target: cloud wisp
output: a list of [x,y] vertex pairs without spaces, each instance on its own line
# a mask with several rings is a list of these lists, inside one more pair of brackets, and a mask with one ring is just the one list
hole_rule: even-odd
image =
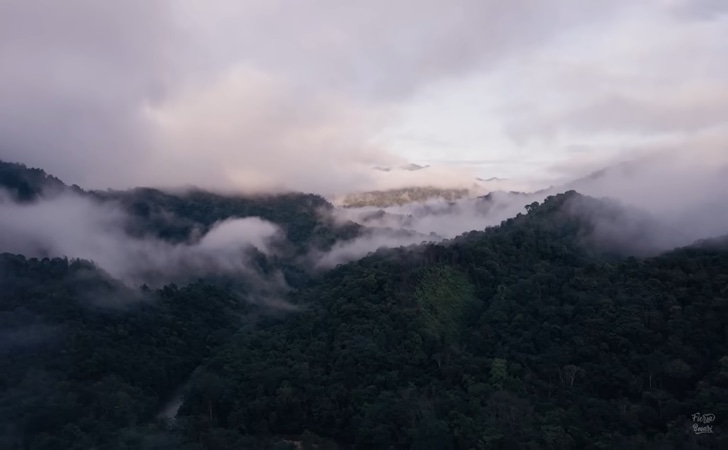
[[222,274],[254,274],[248,250],[255,248],[265,253],[270,251],[270,245],[283,236],[276,225],[256,217],[229,219],[216,224],[196,242],[176,244],[152,238],[131,237],[123,229],[129,218],[119,207],[110,203],[102,204],[90,199],[71,194],[65,194],[51,199],[44,199],[28,204],[18,204],[6,199],[0,202],[0,251],[23,254],[30,257],[66,257],[90,260],[112,276],[133,285],[144,283],[156,286],[180,277],[199,277]]

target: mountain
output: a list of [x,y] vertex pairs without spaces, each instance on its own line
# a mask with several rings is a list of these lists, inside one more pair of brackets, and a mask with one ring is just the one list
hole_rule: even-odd
[[11,163],[0,160],[0,188],[9,195],[12,200],[23,202],[28,202],[37,199],[41,194],[45,193],[50,195],[59,193],[68,190],[79,190],[77,186],[70,187],[65,185],[61,180],[48,174],[41,169],[35,168],[29,168],[23,164]]
[[[324,252],[340,244],[375,238],[377,229],[331,218],[327,211],[334,207],[320,197],[304,194],[249,197],[222,196],[200,191],[177,194],[151,189],[70,193],[126,212],[128,236],[151,236],[180,248],[199,237],[195,232],[227,218],[254,215],[276,222],[284,231],[287,244],[270,255],[260,253],[245,272],[233,277],[204,277],[151,288],[114,279],[93,261],[0,253],[0,448],[17,449],[307,449],[599,449],[728,448],[728,340],[728,249],[722,236],[681,248],[665,249],[674,232],[645,212],[570,191],[537,201],[527,194],[492,193],[476,201],[491,214],[504,194],[527,206],[499,223],[443,242],[385,248],[330,270],[313,270],[306,248]],[[28,168],[10,165],[11,175],[0,179],[1,186],[26,186],[16,201],[55,201],[45,193],[68,189]],[[408,215],[372,210],[369,221],[412,220],[421,213],[415,207]],[[447,217],[455,212],[455,202],[426,205],[425,217]],[[390,226],[386,236],[418,243],[418,232]],[[282,272],[290,289],[268,292],[266,283]]]
[[[440,200],[453,201],[481,196],[485,193],[499,191],[509,184],[515,187],[508,179],[496,177],[486,178],[475,177],[469,188],[444,188],[431,185],[422,185],[391,189],[367,191],[347,194],[331,200],[335,204],[351,208],[360,208],[373,207],[384,208],[409,204]],[[387,167],[375,167],[375,170],[387,172],[406,171],[418,171],[426,169],[431,166],[422,166],[415,164],[411,164],[394,169]]]
[[448,201],[452,201],[468,197],[472,193],[467,189],[451,189],[431,187],[412,187],[406,188],[365,192],[347,195],[340,202],[342,206],[351,208],[364,207],[378,207],[380,208],[416,202],[423,202],[435,199],[440,199]]
[[349,194],[332,200],[334,204],[348,208],[365,208],[374,207],[383,208],[435,201],[445,201],[450,202],[476,198],[486,190],[483,186],[474,182],[470,188],[444,188],[432,186],[416,186],[383,190],[367,191]]
[[215,223],[231,218],[259,217],[282,227],[286,233],[287,239],[301,250],[309,244],[326,249],[337,239],[355,236],[360,226],[352,223],[340,225],[322,219],[334,206],[319,195],[299,193],[243,196],[218,194],[196,189],[176,193],[150,188],[138,188],[126,190],[86,191],[75,185],[69,187],[57,178],[47,174],[41,169],[29,168],[24,165],[0,161],[0,192],[5,192],[16,201],[27,202],[55,196],[64,193],[82,196],[102,204],[118,206],[131,218],[126,230],[133,236],[151,235],[175,243],[190,241],[198,234],[207,232]]
[[338,225],[321,218],[334,207],[319,195],[297,193],[270,195],[242,196],[222,195],[199,190],[176,194],[148,188],[123,191],[97,191],[90,195],[103,202],[115,202],[119,204],[136,219],[133,232],[139,234],[151,234],[164,239],[178,242],[192,239],[194,232],[206,232],[217,222],[230,218],[259,217],[282,227],[286,234],[286,239],[302,251],[308,244],[327,249],[336,239],[355,236],[359,227],[355,224]]
[[[237,264],[245,258],[258,260],[258,271],[273,265],[283,278],[282,283],[287,286],[298,286],[306,282],[311,266],[306,259],[310,252],[327,252],[337,243],[355,239],[362,234],[363,226],[349,221],[335,221],[332,212],[334,207],[319,195],[298,193],[247,196],[223,195],[195,189],[176,193],[149,188],[139,188],[117,191],[86,191],[77,186],[70,187],[39,169],[30,169],[23,165],[3,163],[0,168],[0,208],[4,207],[1,196],[4,191],[21,204],[35,205],[35,213],[25,216],[42,218],[50,214],[49,223],[68,223],[86,230],[85,240],[80,234],[71,248],[91,249],[91,253],[103,256],[112,263],[130,254],[146,263],[133,267],[136,281],[158,285],[162,282],[195,280],[195,274],[210,273],[213,269],[181,257],[180,252],[200,245],[207,234],[226,221],[245,218],[258,218],[277,226],[282,232],[282,238],[270,243],[274,254],[264,255],[253,249],[243,252],[236,258],[229,257],[224,264]],[[54,251],[51,245],[67,233],[34,223],[25,227],[0,219],[0,252],[21,247],[28,257],[60,256],[77,257],[63,246]],[[17,235],[24,232],[24,228],[43,230],[43,236],[29,235],[29,241],[19,247]],[[178,261],[178,268],[172,271],[165,268],[166,261],[170,256]],[[64,210],[70,206],[79,216],[71,220],[65,219]],[[113,248],[117,246],[131,248],[125,253]],[[111,224],[103,217],[108,215],[115,218]],[[235,239],[235,234],[229,234],[226,239]],[[163,278],[159,272],[167,273]]]
[[483,232],[472,232],[445,244],[383,251],[333,270],[292,297],[306,312],[240,334],[205,366],[198,379],[221,383],[217,396],[201,384],[192,388],[180,413],[182,419],[203,427],[197,412],[212,404],[219,433],[240,422],[249,430],[268,430],[274,434],[305,436],[310,442],[335,448],[610,448],[616,446],[628,448],[719,448],[727,442],[725,437],[699,438],[692,431],[694,411],[710,411],[716,418],[728,413],[727,345],[724,338],[728,299],[725,294],[728,252],[713,248],[686,248],[646,260],[606,258],[581,238],[591,230],[591,219],[572,205],[600,202],[569,192],[529,208],[529,212]]
[[254,313],[255,305],[240,300],[237,294],[209,284],[197,283],[181,288],[169,286],[157,291],[134,291],[112,283],[89,262],[63,259],[29,259],[16,255],[0,254],[0,375],[3,388],[0,398],[0,447],[6,449],[115,448],[152,448],[146,441],[154,441],[154,436],[145,432],[144,423],[150,423],[159,409],[205,357],[210,356],[239,329],[241,318]]

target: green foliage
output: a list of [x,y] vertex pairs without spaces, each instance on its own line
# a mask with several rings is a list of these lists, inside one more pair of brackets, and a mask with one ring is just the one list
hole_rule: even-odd
[[275,195],[241,196],[228,196],[197,190],[181,194],[174,194],[148,188],[125,191],[91,192],[93,197],[102,201],[118,201],[135,220],[129,225],[129,232],[138,235],[152,235],[169,241],[180,242],[190,240],[195,232],[205,233],[217,222],[233,218],[258,217],[281,226],[294,250],[300,253],[312,247],[328,250],[337,240],[353,238],[358,235],[359,226],[353,223],[341,226],[326,217],[326,212],[331,210],[332,206],[324,198],[317,195],[295,193]]
[[[145,188],[128,192],[83,193],[102,201],[118,202],[132,214],[129,233],[183,242],[226,218],[257,216],[281,225],[292,243],[278,258],[257,257],[262,273],[282,270],[298,283],[287,299],[298,308],[292,314],[277,314],[248,304],[239,284],[202,282],[136,292],[109,278],[87,261],[30,258],[0,254],[0,448],[17,449],[339,449],[597,449],[728,448],[728,328],[728,252],[724,242],[708,241],[651,258],[627,258],[592,245],[587,237],[597,221],[620,221],[620,208],[570,192],[527,207],[529,211],[484,231],[468,233],[447,243],[381,251],[312,279],[292,260],[311,247],[328,248],[334,241],[355,237],[358,227],[337,227],[318,214],[330,207],[321,197],[297,194],[252,198],[230,197],[194,191],[180,196]],[[4,177],[16,197],[31,200],[45,190],[46,174],[0,165],[15,175]],[[157,421],[158,412],[181,389],[185,398],[174,424]],[[695,435],[691,416],[698,411],[715,415],[714,434]]]
[[[180,289],[173,286],[142,296],[110,281],[89,263],[62,259],[26,259],[20,256],[0,254],[0,352],[4,353],[0,361],[0,422],[5,426],[0,432],[1,448],[91,448],[96,445],[115,445],[121,442],[120,433],[151,422],[162,405],[200,363],[233,334],[240,324],[240,315],[250,307],[219,288],[203,284],[193,284]],[[106,297],[114,295],[114,303],[111,309]]]
[[502,389],[504,382],[508,379],[507,367],[507,363],[505,359],[499,358],[494,358],[491,364],[490,375],[490,383],[498,389]]
[[352,222],[345,224],[336,224],[327,215],[334,207],[318,194],[289,193],[276,195],[223,195],[195,189],[182,193],[172,193],[150,188],[140,188],[123,191],[85,191],[75,185],[69,187],[60,180],[39,169],[29,168],[24,165],[0,161],[0,191],[7,192],[15,201],[26,202],[63,192],[72,193],[103,202],[113,202],[119,204],[133,219],[127,224],[127,231],[134,236],[152,236],[174,242],[183,242],[191,240],[201,233],[205,233],[217,222],[233,218],[258,217],[276,224],[282,228],[288,241],[293,244],[293,251],[300,253],[308,250],[312,247],[324,250],[329,249],[335,242],[356,237],[361,227]]
[[695,435],[691,430],[694,411],[709,411],[716,415],[715,429],[723,426],[728,415],[728,385],[722,360],[728,352],[724,323],[728,323],[728,252],[709,246],[677,250],[649,260],[604,258],[579,239],[590,224],[569,210],[569,202],[582,199],[574,192],[548,199],[525,215],[506,221],[499,227],[467,234],[444,245],[427,245],[414,250],[389,250],[337,268],[290,298],[305,310],[280,321],[269,321],[247,330],[206,363],[203,372],[219,375],[229,393],[214,411],[212,422],[202,420],[205,409],[204,397],[190,397],[183,410],[187,425],[203,435],[216,427],[234,428],[243,436],[300,435],[307,431],[335,441],[343,448],[501,448],[505,449],[578,448],[722,448],[727,439],[720,435]]
[[419,306],[423,333],[427,336],[448,345],[455,342],[458,338],[465,319],[474,300],[474,290],[472,285],[465,275],[447,266],[435,266],[422,269],[422,274],[417,274],[423,279],[414,290],[413,297]]
[[343,200],[344,207],[379,207],[383,208],[398,205],[402,205],[413,202],[423,202],[434,199],[442,199],[448,201],[454,201],[468,196],[469,192],[467,189],[446,189],[431,187],[411,187],[407,188],[392,189],[384,191],[374,191],[351,194],[347,195]]

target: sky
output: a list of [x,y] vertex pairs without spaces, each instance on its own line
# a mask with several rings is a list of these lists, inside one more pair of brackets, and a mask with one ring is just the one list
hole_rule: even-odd
[[[717,0],[662,0],[591,2],[580,0],[349,0],[127,0],[119,3],[88,0],[0,0],[0,159],[38,166],[70,183],[96,188],[197,186],[239,192],[289,189],[329,194],[421,184],[469,186],[475,178],[503,177],[537,187],[575,178],[622,160],[661,151],[728,162],[728,2]],[[413,173],[373,171],[374,166],[397,167],[411,162],[432,167]]]

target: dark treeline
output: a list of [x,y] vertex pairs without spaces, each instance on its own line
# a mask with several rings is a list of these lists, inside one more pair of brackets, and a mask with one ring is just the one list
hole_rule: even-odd
[[[728,449],[728,247],[725,240],[706,241],[649,258],[629,257],[628,241],[650,240],[639,227],[628,230],[615,250],[609,239],[594,239],[595,221],[620,222],[619,207],[570,192],[528,206],[528,212],[484,231],[473,231],[449,242],[381,251],[317,276],[300,269],[297,287],[286,298],[297,310],[285,314],[249,303],[245,286],[208,280],[154,290],[128,288],[111,279],[89,262],[64,259],[30,259],[17,255],[0,255],[0,448],[17,449],[418,449]],[[165,239],[187,239],[191,229],[231,217],[259,216],[280,224],[293,244],[292,255],[310,246],[324,247],[358,232],[355,226],[345,230],[323,222],[314,210],[331,206],[317,196],[289,196],[242,199],[195,192],[182,197],[150,190],[91,194],[118,202],[141,221],[133,232],[154,234]],[[183,386],[184,401],[174,422],[164,422],[156,416]],[[291,263],[283,258],[264,261],[272,270]],[[693,427],[710,426],[713,432],[698,434]]]

